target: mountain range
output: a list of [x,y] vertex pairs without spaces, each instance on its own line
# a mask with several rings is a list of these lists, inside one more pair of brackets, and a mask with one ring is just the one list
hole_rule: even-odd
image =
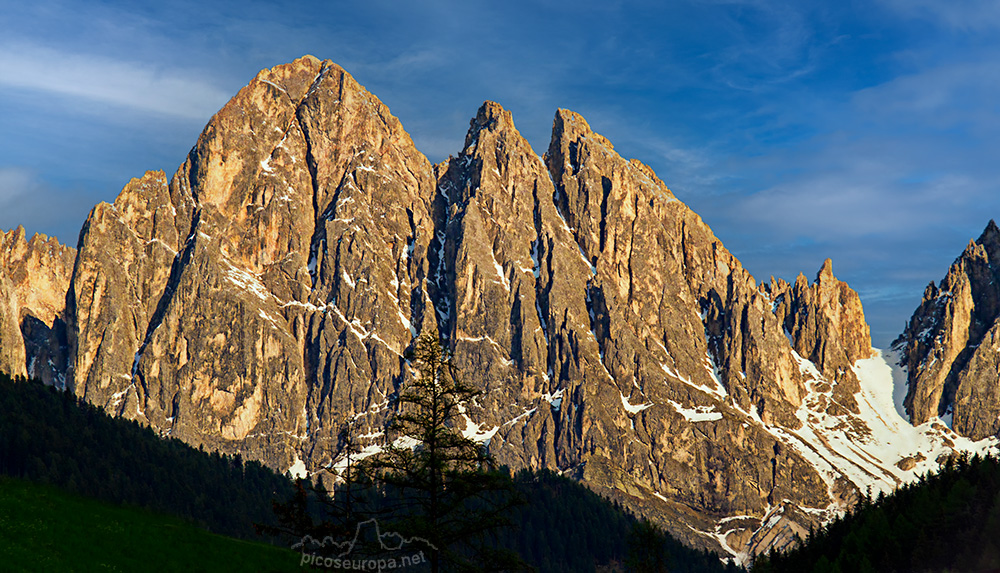
[[113,202],[94,206],[81,230],[75,249],[19,228],[0,236],[0,370],[41,379],[105,409],[197,446],[251,458],[295,475],[333,481],[346,462],[340,433],[346,425],[370,455],[380,450],[397,391],[416,373],[404,356],[419,333],[437,331],[464,379],[485,390],[462,414],[463,434],[487,445],[500,462],[513,468],[556,470],[660,523],[678,538],[744,562],[755,553],[785,546],[849,507],[867,491],[890,491],[961,451],[996,452],[1000,427],[1000,284],[993,263],[1000,255],[1000,231],[993,223],[961,254],[939,285],[931,284],[904,331],[888,351],[874,350],[859,296],[823,261],[815,279],[757,281],[687,206],[645,164],[624,158],[576,112],[557,110],[549,148],[540,157],[519,133],[508,110],[486,101],[471,121],[462,151],[437,165],[431,165],[387,107],[336,64],[309,56],[261,72],[211,119],[185,160],[171,177],[157,170],[130,181]]

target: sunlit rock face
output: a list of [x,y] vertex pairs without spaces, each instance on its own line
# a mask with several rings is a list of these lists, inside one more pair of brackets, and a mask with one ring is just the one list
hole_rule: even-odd
[[929,284],[924,293],[923,300],[910,319],[904,332],[893,344],[902,352],[902,364],[908,371],[908,391],[905,404],[914,424],[922,423],[934,417],[953,415],[953,429],[961,434],[976,439],[997,435],[1000,430],[1000,307],[1000,230],[991,220],[981,236],[967,246],[938,285]]
[[[698,216],[676,198],[648,166],[622,157],[576,113],[557,111],[549,149],[540,157],[517,131],[510,113],[491,101],[477,110],[459,154],[432,167],[387,108],[340,67],[308,56],[262,72],[213,117],[177,173],[150,172],[126,185],[114,203],[95,206],[81,232],[77,251],[61,250],[52,283],[29,306],[65,342],[38,346],[62,351],[49,376],[92,403],[190,443],[263,461],[272,467],[332,480],[345,463],[340,430],[346,426],[367,453],[378,451],[399,390],[414,373],[403,355],[421,332],[439,332],[463,378],[486,392],[466,407],[457,426],[512,468],[548,468],[566,474],[660,522],[684,541],[741,558],[786,544],[849,505],[868,487],[884,491],[913,478],[955,448],[974,448],[937,423],[914,429],[894,415],[890,369],[872,346],[859,297],[823,263],[815,281],[757,283]],[[0,367],[23,374],[31,352],[19,313],[27,297],[10,265],[0,275]]]
[[59,243],[57,239],[38,234],[26,240],[24,227],[19,227],[6,233],[0,232],[0,369],[13,375],[34,377],[55,385],[64,385],[66,368],[66,334],[64,318],[66,294],[73,270],[76,251]]
[[854,395],[860,391],[859,381],[851,367],[859,360],[870,358],[873,354],[869,327],[865,321],[860,298],[847,284],[835,278],[832,271],[832,261],[827,258],[812,285],[801,273],[792,285],[779,279],[766,287],[774,302],[774,309],[793,348],[800,356],[809,359],[833,385],[832,399],[826,411],[835,415],[846,411],[856,414],[860,411]]
[[[461,370],[488,389],[485,398],[468,412],[479,432],[491,431],[491,447],[501,461],[515,467],[547,468],[565,472],[631,504],[712,531],[716,517],[739,513],[763,515],[774,500],[794,499],[810,507],[825,507],[831,502],[822,479],[805,460],[755,423],[743,424],[752,414],[795,429],[802,423],[793,415],[806,391],[803,378],[767,296],[701,220],[683,204],[642,164],[625,160],[577,114],[560,110],[555,119],[552,143],[543,161],[517,132],[508,112],[488,102],[473,120],[462,153],[437,168],[444,206],[440,316]],[[676,532],[693,543],[706,543],[706,537],[679,526]]]
[[434,319],[427,292],[427,250],[434,233],[431,209],[436,190],[433,170],[386,107],[337,65],[308,57],[262,72],[211,120],[185,162],[168,182],[163,172],[152,172],[128,184],[114,203],[95,206],[81,234],[78,264],[69,293],[72,389],[87,400],[190,442],[225,451],[240,451],[284,470],[300,457],[316,468],[333,461],[339,427],[346,419],[379,425],[403,375],[403,353],[415,332]]

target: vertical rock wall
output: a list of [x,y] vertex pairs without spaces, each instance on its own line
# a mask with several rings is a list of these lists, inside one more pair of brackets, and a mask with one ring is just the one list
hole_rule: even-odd
[[[43,377],[110,411],[194,444],[333,479],[345,459],[338,435],[346,427],[369,453],[381,446],[396,394],[413,373],[404,354],[419,333],[435,329],[445,339],[464,378],[486,392],[466,407],[459,428],[513,468],[548,468],[571,476],[661,522],[692,545],[741,553],[787,543],[847,503],[868,483],[900,483],[892,461],[858,457],[841,442],[870,443],[857,365],[873,355],[859,297],[824,264],[815,281],[757,283],[700,219],[645,165],[621,156],[575,112],[557,111],[550,146],[541,158],[519,134],[508,111],[485,102],[471,122],[462,151],[432,167],[387,108],[340,67],[308,56],[262,72],[213,117],[174,176],[152,171],[128,183],[113,204],[97,204],[81,230],[78,253],[37,237],[25,243],[22,229],[0,239],[0,369]],[[994,240],[980,239],[947,287],[956,302],[943,331],[992,342],[996,304],[971,301],[985,288]],[[950,394],[972,411],[994,401],[992,386],[963,385],[927,369],[909,401],[915,412],[937,407],[936,396]],[[956,409],[956,425],[976,434],[995,432],[987,419],[961,417]],[[975,372],[997,371],[993,355],[981,354],[964,361]],[[826,431],[843,432],[844,440],[827,440]]]
[[909,387],[904,403],[914,425],[921,424],[936,416],[953,416],[953,428],[960,434],[976,439],[997,435],[1000,430],[1000,346],[996,345],[1000,302],[1000,231],[991,220],[981,236],[967,246],[938,285],[929,284],[924,293],[923,300],[908,322],[904,332],[892,345],[902,354],[902,364],[907,370]]

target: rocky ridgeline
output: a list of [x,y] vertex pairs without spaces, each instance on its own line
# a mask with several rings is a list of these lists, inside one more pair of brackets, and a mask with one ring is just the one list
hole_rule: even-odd
[[[432,167],[387,108],[336,64],[307,57],[262,72],[213,117],[183,164],[171,178],[156,171],[128,183],[114,203],[95,206],[82,229],[77,252],[37,238],[26,244],[22,233],[4,237],[5,273],[0,278],[0,367],[23,374],[42,361],[50,366],[40,375],[111,411],[196,445],[262,460],[272,467],[331,480],[344,462],[338,435],[346,424],[370,454],[382,444],[393,396],[414,372],[402,356],[420,332],[437,329],[446,340],[465,379],[486,390],[464,413],[464,431],[513,468],[557,469],[657,520],[688,543],[740,556],[785,545],[848,504],[867,486],[891,488],[921,471],[915,452],[857,455],[877,446],[858,364],[874,357],[859,297],[824,264],[815,281],[757,283],[708,228],[645,164],[623,158],[576,113],[558,110],[548,151],[539,158],[500,105],[487,101],[472,121],[461,153]],[[937,425],[924,433],[943,449],[948,430]]]
[[865,320],[859,295],[847,285],[833,276],[831,259],[826,259],[813,284],[809,284],[805,276],[800,274],[793,285],[781,280],[772,279],[767,291],[775,302],[774,310],[795,351],[815,364],[823,375],[832,382],[833,398],[826,411],[834,415],[860,412],[854,396],[860,390],[859,381],[851,367],[859,360],[868,359],[873,355],[869,328]]
[[23,226],[6,233],[0,232],[0,369],[14,376],[30,376],[61,387],[65,386],[67,365],[65,316],[66,294],[73,271],[76,251],[59,243],[57,239],[38,234],[27,240]]
[[922,423],[934,417],[952,415],[954,431],[976,439],[997,435],[1000,430],[1000,293],[1000,231],[992,219],[979,238],[970,242],[937,286],[932,283],[925,289],[922,301],[908,322],[905,331],[892,345],[902,353],[902,366],[906,367],[909,387],[904,404],[914,423]]

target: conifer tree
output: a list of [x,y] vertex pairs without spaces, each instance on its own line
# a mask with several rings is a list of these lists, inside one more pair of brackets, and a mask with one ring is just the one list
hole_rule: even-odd
[[393,525],[406,535],[423,538],[436,549],[430,556],[431,571],[446,569],[479,571],[520,569],[520,561],[513,553],[497,550],[486,538],[510,523],[508,510],[518,503],[518,497],[509,476],[497,470],[486,446],[463,435],[455,426],[465,406],[481,394],[481,390],[461,381],[448,351],[440,342],[437,333],[422,334],[406,357],[416,366],[418,376],[399,392],[397,412],[389,427],[390,442],[380,453],[363,461],[362,466],[371,480],[397,495],[397,503],[391,506]]
[[631,570],[640,573],[666,573],[668,557],[664,541],[664,535],[660,528],[646,519],[642,519],[634,525],[628,541],[629,556],[627,564]]

